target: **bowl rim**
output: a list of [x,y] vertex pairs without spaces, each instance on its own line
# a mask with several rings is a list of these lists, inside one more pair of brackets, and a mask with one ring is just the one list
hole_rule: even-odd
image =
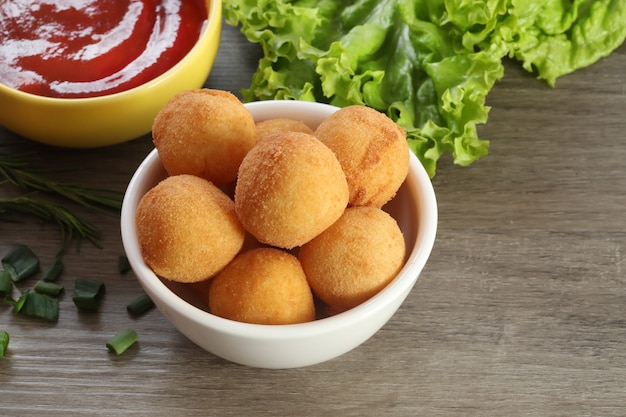
[[[437,201],[431,180],[423,166],[413,152],[409,150],[410,155],[409,172],[405,184],[416,197],[415,203],[419,210],[427,212],[429,216],[419,216],[417,223],[417,235],[413,248],[400,272],[386,287],[373,297],[357,306],[338,314],[299,324],[271,325],[255,324],[239,322],[217,316],[195,306],[175,294],[144,262],[139,249],[136,234],[135,209],[141,197],[136,193],[127,192],[136,191],[145,175],[154,176],[164,171],[156,149],[152,149],[136,170],[129,183],[123,200],[121,216],[121,231],[124,247],[131,265],[139,282],[149,295],[155,294],[159,299],[168,298],[167,307],[197,323],[210,327],[215,331],[246,338],[255,338],[261,336],[265,340],[292,339],[344,329],[349,324],[375,315],[392,301],[398,298],[415,284],[432,251],[436,236],[438,221]],[[338,107],[320,103],[292,100],[272,100],[259,102],[245,103],[248,107],[269,106],[268,110],[274,106],[290,101],[290,106],[305,108],[310,105],[319,106],[327,106],[328,111],[336,111]]]
[[76,98],[65,98],[44,96],[26,92],[9,86],[0,82],[0,94],[7,94],[43,104],[62,105],[82,105],[92,102],[104,102],[117,100],[119,97],[135,93],[140,90],[148,90],[153,88],[178,71],[179,67],[186,65],[198,51],[204,47],[204,44],[211,41],[211,29],[217,25],[221,26],[222,12],[222,2],[218,0],[205,0],[205,4],[210,5],[207,9],[207,20],[204,22],[197,40],[189,51],[178,62],[161,74],[141,84],[126,90],[115,93],[97,96]]

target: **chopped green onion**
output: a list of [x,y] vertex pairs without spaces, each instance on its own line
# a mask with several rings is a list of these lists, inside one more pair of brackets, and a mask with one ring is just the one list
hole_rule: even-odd
[[105,286],[103,282],[94,279],[84,278],[78,278],[75,283],[73,301],[76,306],[80,309],[94,311],[98,309],[102,297],[105,291]]
[[52,297],[58,297],[65,287],[56,283],[43,280],[40,280],[35,284],[34,289],[37,292],[41,294],[45,294]]
[[28,290],[23,294],[26,294],[26,298],[20,311],[21,314],[44,319],[48,321],[54,322],[58,321],[59,313],[59,303],[58,299],[42,294]]
[[60,275],[64,269],[64,265],[60,259],[58,259],[44,271],[43,276],[43,280],[48,282],[55,281]]
[[132,270],[132,268],[127,257],[123,255],[120,255],[118,259],[118,267],[120,274],[124,274]]
[[144,293],[134,299],[131,303],[127,305],[127,311],[134,316],[138,316],[146,312],[155,307],[155,305],[149,295]]
[[5,357],[7,352],[10,339],[9,333],[5,331],[0,331],[0,358]]
[[16,300],[14,299],[10,296],[6,296],[6,301],[14,307],[14,311],[15,313],[19,313],[22,309],[28,295],[28,292],[23,292],[25,293],[21,293],[20,297]]
[[16,282],[34,275],[39,269],[39,259],[26,245],[16,245],[2,258],[1,262],[4,267],[11,275],[12,280]]
[[12,292],[13,285],[11,276],[9,272],[5,270],[0,270],[0,297],[11,296]]
[[138,336],[136,332],[132,329],[126,329],[117,333],[117,334],[107,341],[106,346],[112,353],[119,355],[124,352],[138,340]]

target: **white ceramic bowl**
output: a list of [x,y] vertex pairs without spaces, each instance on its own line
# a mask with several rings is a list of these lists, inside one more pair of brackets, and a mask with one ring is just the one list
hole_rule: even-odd
[[[405,236],[408,260],[398,275],[388,286],[375,296],[357,307],[337,315],[302,324],[286,325],[258,325],[232,321],[208,313],[188,286],[161,281],[143,261],[137,241],[135,217],[136,208],[142,196],[167,175],[154,149],[141,164],[129,183],[123,203],[121,219],[121,234],[127,257],[141,285],[164,315],[179,331],[205,350],[235,363],[264,368],[288,368],[308,366],[335,358],[357,347],[377,332],[394,314],[412,289],[428,259],[435,240],[438,216],[435,194],[429,177],[416,157],[411,154],[409,175],[396,196],[385,208],[397,221]],[[277,117],[299,118],[313,128],[338,108],[329,105],[299,101],[262,101],[246,104],[256,121]]]

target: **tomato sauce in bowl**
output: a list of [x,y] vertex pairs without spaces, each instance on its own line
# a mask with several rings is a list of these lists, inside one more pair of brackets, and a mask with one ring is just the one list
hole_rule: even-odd
[[201,0],[13,0],[0,3],[0,82],[12,88],[36,95],[59,98],[80,98],[101,96],[125,91],[158,77],[179,62],[192,48],[197,41],[207,19],[206,2]]

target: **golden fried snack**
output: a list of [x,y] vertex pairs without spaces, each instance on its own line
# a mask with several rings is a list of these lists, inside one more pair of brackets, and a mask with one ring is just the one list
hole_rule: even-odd
[[387,116],[369,107],[356,105],[340,109],[321,123],[315,131],[315,135],[335,153],[343,168],[350,188],[350,206],[368,205],[381,207],[394,196],[407,176],[409,167],[409,150],[405,131]]
[[209,311],[218,316],[242,322],[261,324],[292,324],[315,320],[315,307],[312,294],[301,266],[296,257],[281,250],[273,248],[258,248],[241,253],[211,281],[208,299]]
[[245,232],[236,215],[233,201],[219,189],[208,181],[195,176],[183,174],[166,178],[146,193],[141,199],[136,212],[137,234],[142,255],[147,265],[158,275],[171,281],[191,283],[209,279],[230,262],[242,248]]
[[219,186],[235,181],[238,168],[245,155],[256,143],[256,128],[252,116],[236,96],[226,91],[207,89],[199,89],[180,92],[169,100],[156,116],[152,128],[153,141],[162,162],[169,175],[189,174],[198,176],[208,180]]
[[349,192],[345,176],[338,161],[333,152],[312,135],[298,132],[284,132],[273,135],[257,144],[244,159],[240,167],[234,196],[236,212],[245,228],[262,243],[288,249],[304,244],[319,234],[341,216],[348,203]]
[[389,214],[371,205],[347,208],[342,217],[325,231],[300,249],[298,256],[313,292],[327,305],[332,312],[340,312],[354,307],[372,297],[385,287],[397,274],[403,266],[406,250],[403,235],[396,221]]
[[291,131],[312,134],[315,132],[310,127],[303,122],[298,120],[286,118],[275,118],[262,121],[256,123],[257,133],[257,142],[273,134],[278,133]]

